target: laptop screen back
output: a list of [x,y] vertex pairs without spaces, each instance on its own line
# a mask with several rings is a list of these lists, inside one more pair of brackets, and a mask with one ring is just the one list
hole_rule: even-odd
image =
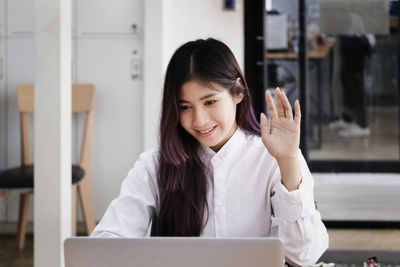
[[284,247],[282,241],[278,239],[266,238],[176,238],[162,238],[158,237],[146,238],[99,238],[75,237],[66,239],[64,245],[65,259],[66,267],[123,267],[128,266],[139,267],[240,267],[283,266],[284,260]]

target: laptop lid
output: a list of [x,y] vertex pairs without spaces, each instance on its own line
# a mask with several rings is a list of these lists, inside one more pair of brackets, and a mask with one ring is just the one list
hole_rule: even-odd
[[169,238],[158,237],[146,238],[100,238],[74,237],[66,239],[64,243],[65,263],[65,267],[123,267],[127,266],[138,267],[238,267],[284,266],[284,247],[281,239],[267,238],[194,238],[189,237]]

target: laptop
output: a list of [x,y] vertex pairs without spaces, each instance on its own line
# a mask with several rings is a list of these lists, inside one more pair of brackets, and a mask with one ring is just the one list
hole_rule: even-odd
[[140,238],[101,238],[73,237],[65,240],[64,245],[65,267],[123,267],[127,266],[134,267],[247,267],[284,266],[284,247],[283,243],[280,239],[270,238],[217,238],[181,237],[177,238],[171,237],[166,238],[162,237]]

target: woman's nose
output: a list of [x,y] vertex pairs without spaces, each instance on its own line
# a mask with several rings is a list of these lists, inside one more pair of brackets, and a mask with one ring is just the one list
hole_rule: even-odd
[[206,126],[208,122],[208,113],[203,109],[196,109],[193,116],[193,124],[195,127],[199,127]]

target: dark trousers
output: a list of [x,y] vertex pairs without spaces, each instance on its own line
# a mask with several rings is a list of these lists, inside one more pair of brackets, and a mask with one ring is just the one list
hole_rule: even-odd
[[364,84],[364,73],[365,57],[371,53],[371,48],[367,38],[363,36],[347,35],[345,36],[340,36],[341,64],[341,69],[340,76],[343,89],[344,105],[343,119],[348,122],[354,121],[363,128],[368,127],[367,118],[367,97]]

